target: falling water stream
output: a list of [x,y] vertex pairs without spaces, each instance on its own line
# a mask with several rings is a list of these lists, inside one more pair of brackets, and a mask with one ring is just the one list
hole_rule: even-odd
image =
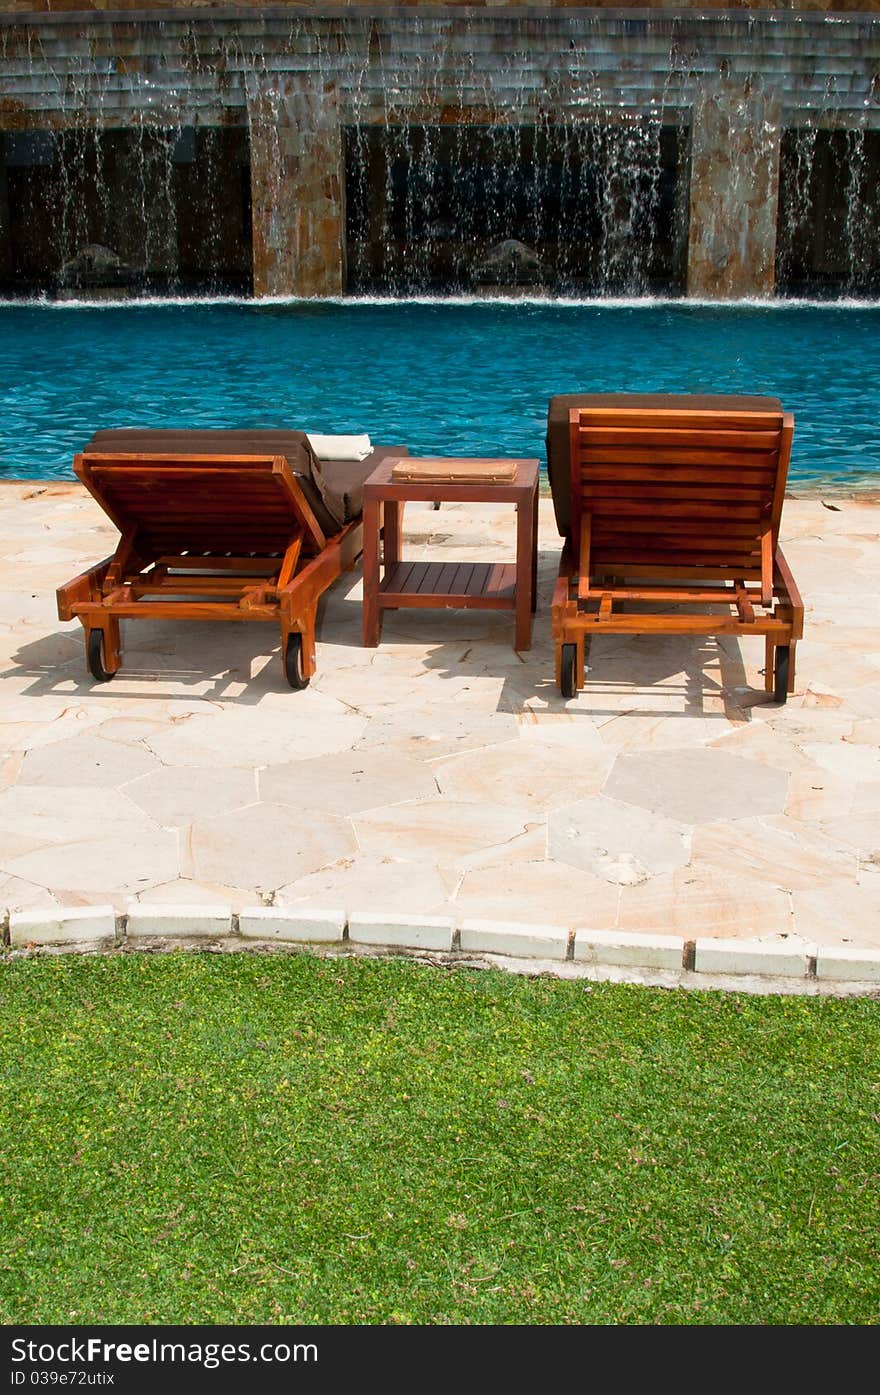
[[[248,134],[260,109],[268,142],[267,179],[281,178],[284,99],[277,75],[309,65],[318,91],[339,93],[346,184],[347,289],[354,294],[496,293],[506,285],[554,295],[683,294],[688,234],[688,164],[696,82],[728,81],[751,62],[737,17],[716,21],[711,44],[683,37],[675,16],[649,33],[644,20],[595,11],[551,57],[536,56],[543,21],[520,19],[515,40],[500,46],[494,20],[399,13],[397,24],[360,16],[341,22],[294,15],[279,32],[260,26],[137,21],[137,58],[114,56],[112,31],[97,24],[64,44],[32,25],[23,47],[20,28],[0,27],[0,70],[22,113],[2,137],[0,172],[0,282],[8,293],[37,294],[70,285],[86,289],[75,260],[91,245],[107,246],[128,270],[133,294],[249,291],[251,179]],[[784,118],[776,259],[778,291],[783,295],[876,295],[880,285],[880,135],[877,130],[878,80],[870,65],[839,82],[820,71],[803,78],[798,116]],[[275,199],[281,220],[299,216],[280,183]],[[4,208],[17,237],[12,252],[2,247]]]

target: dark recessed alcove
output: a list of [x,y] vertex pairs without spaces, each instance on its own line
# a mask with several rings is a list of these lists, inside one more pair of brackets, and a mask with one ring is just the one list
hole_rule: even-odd
[[239,128],[143,128],[127,129],[35,130],[4,133],[0,147],[0,284],[11,293],[89,294],[250,292],[252,276],[249,146],[246,130]]
[[683,289],[687,239],[686,134],[676,127],[634,122],[626,125],[573,124],[495,127],[466,125],[346,128],[345,137],[348,287],[353,291],[470,291],[493,285],[493,249],[506,242],[520,243],[534,255],[521,261],[518,282],[556,293],[676,293]]
[[781,146],[776,266],[776,288],[780,295],[834,297],[844,294],[874,296],[880,293],[880,132],[861,130],[822,130],[807,126],[785,130]]

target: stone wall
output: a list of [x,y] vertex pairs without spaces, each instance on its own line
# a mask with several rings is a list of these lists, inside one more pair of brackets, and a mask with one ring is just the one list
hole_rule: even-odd
[[[157,0],[153,4],[138,0],[44,0],[38,13],[92,13],[133,12],[148,14],[168,11],[258,12],[263,15],[295,12],[320,16],[348,10],[384,14],[392,7],[369,0],[336,0],[330,4],[315,0],[283,0],[267,7],[258,0],[239,0],[233,7],[218,0]],[[419,12],[435,13],[439,10],[475,10],[486,9],[538,13],[544,11],[598,9],[602,10],[725,11],[732,9],[768,12],[765,0],[741,0],[733,7],[725,0],[596,0],[588,8],[576,0],[445,0],[439,5],[423,0],[400,0],[399,8],[411,13]],[[880,0],[783,0],[771,9],[783,13],[813,12],[836,13],[870,12],[880,10]],[[0,13],[35,13],[34,0],[2,0]]]
[[251,135],[254,289],[256,296],[283,295],[294,285],[299,295],[338,295],[344,291],[344,258],[342,136],[335,88],[325,90],[314,74],[299,73],[254,85],[248,110]]
[[259,294],[335,294],[344,286],[342,127],[403,123],[578,124],[648,118],[692,130],[688,293],[734,296],[772,291],[779,133],[797,127],[867,131],[880,129],[880,18],[867,13],[766,12],[655,9],[494,6],[490,9],[405,5],[377,10],[355,3],[329,11],[322,7],[187,7],[187,13],[136,12],[0,14],[0,129],[241,126],[250,130],[255,290]]
[[687,289],[689,296],[710,298],[764,295],[773,293],[781,126],[778,101],[762,92],[752,93],[747,85],[721,82],[713,90],[704,90],[693,114],[690,201]]

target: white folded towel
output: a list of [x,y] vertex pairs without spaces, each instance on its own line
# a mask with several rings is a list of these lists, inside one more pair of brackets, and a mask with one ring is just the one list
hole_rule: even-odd
[[316,457],[320,460],[361,461],[371,454],[372,447],[369,435],[335,435],[306,433],[308,441]]

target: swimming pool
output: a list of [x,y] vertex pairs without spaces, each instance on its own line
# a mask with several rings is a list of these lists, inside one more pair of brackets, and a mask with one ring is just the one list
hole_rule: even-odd
[[135,305],[0,304],[0,478],[72,478],[71,457],[99,428],[133,425],[189,427],[287,427],[333,433],[369,433],[376,442],[406,443],[413,453],[543,456],[547,403],[555,393],[604,391],[768,393],[779,397],[796,419],[790,483],[803,488],[880,488],[880,305],[724,305],[689,302],[402,302],[351,301],[143,303]]

